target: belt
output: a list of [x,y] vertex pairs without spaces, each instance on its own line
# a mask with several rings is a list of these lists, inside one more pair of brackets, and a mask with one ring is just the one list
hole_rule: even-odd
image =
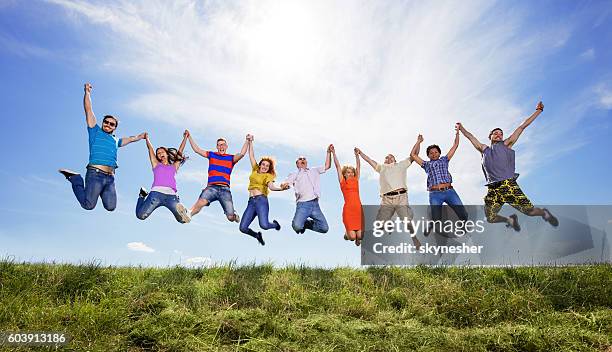
[[96,172],[100,172],[110,176],[114,176],[114,173],[110,173],[106,171],[92,165],[87,165],[86,168],[91,170],[95,170]]
[[452,184],[451,186],[447,186],[440,188],[432,188],[428,191],[433,192],[440,192],[445,191],[450,189],[454,189],[453,188]]
[[383,194],[383,196],[393,196],[407,193],[407,190],[404,189],[404,190],[388,192],[388,193]]

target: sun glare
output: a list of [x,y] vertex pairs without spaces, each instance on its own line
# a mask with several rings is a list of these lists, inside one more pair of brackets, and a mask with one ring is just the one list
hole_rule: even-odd
[[321,40],[316,20],[307,2],[295,2],[290,1],[271,4],[256,10],[256,14],[249,20],[244,29],[248,51],[249,64],[254,66],[255,70],[270,78],[283,79],[310,74],[315,68],[316,59],[318,52],[317,47]]

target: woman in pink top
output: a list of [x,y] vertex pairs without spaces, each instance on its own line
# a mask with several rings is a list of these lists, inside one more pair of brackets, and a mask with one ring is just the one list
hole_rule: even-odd
[[188,223],[190,219],[187,209],[180,203],[177,194],[175,175],[179,168],[186,159],[183,155],[183,151],[185,147],[188,136],[188,132],[184,132],[184,137],[178,151],[173,148],[159,147],[155,150],[145,132],[145,138],[149,154],[149,158],[153,169],[154,179],[151,190],[148,194],[145,189],[141,188],[136,208],[136,215],[139,219],[144,220],[158,207],[163,206],[169,209],[174,215],[177,221],[184,223]]

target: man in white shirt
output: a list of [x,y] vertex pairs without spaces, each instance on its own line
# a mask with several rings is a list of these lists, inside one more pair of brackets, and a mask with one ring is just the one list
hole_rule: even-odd
[[324,167],[309,168],[305,157],[301,156],[296,160],[297,172],[291,173],[281,185],[283,187],[288,185],[293,186],[296,198],[296,211],[292,223],[293,230],[302,235],[306,229],[321,233],[326,233],[329,229],[327,221],[320,208],[318,201],[321,195],[320,184],[320,175],[324,173],[331,167],[330,146],[327,150],[325,165]]
[[[380,164],[370,158],[357,148],[359,155],[375,169],[380,174],[379,181],[380,185],[381,205],[378,211],[377,220],[387,221],[391,219],[395,213],[403,220],[411,221],[413,218],[413,213],[408,204],[408,199],[406,179],[407,175],[407,168],[412,164],[412,158],[409,157],[397,163],[394,155],[388,154],[385,158],[384,164]],[[410,223],[409,228],[414,245],[419,248],[421,244],[414,234],[414,230]]]

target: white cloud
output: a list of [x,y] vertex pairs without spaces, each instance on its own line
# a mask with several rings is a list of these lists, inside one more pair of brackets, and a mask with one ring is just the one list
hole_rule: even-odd
[[131,242],[127,244],[127,248],[133,251],[139,251],[143,252],[152,253],[156,250],[148,246],[142,242]]
[[595,58],[595,50],[592,48],[589,49],[585,51],[580,54],[580,58],[584,60],[591,60]]
[[605,109],[612,109],[612,90],[604,88],[602,88],[598,91],[599,95],[599,106]]
[[[90,3],[74,0],[50,0],[66,9],[71,16],[79,16],[97,25],[105,36],[99,57],[104,68],[144,81],[151,90],[134,98],[129,105],[144,117],[208,133],[216,133],[242,139],[246,132],[253,132],[259,141],[289,152],[317,153],[332,141],[343,160],[352,160],[352,148],[357,144],[374,159],[380,161],[387,152],[407,156],[417,134],[422,132],[428,142],[439,144],[447,151],[452,141],[454,123],[458,120],[483,140],[488,130],[496,125],[510,131],[531,111],[537,100],[516,102],[516,86],[524,87],[525,72],[536,62],[565,43],[569,37],[568,28],[551,26],[524,34],[527,9],[514,8],[507,12],[507,4],[484,1],[455,2],[283,1],[204,2],[126,1]],[[455,180],[461,183],[465,202],[481,201],[483,179],[477,154],[464,139],[451,167]],[[179,173],[179,179],[202,182],[201,174]],[[424,176],[418,175],[410,182],[424,185]],[[237,174],[232,180],[247,180]],[[533,164],[524,162],[525,172]]]
[[65,184],[62,180],[62,176],[56,178],[58,179],[53,179],[36,175],[31,174],[26,176],[20,177],[21,181],[31,186],[54,187],[60,187]]
[[193,257],[187,258],[184,262],[185,266],[198,267],[209,267],[213,265],[212,259],[209,257],[196,256],[198,257]]
[[[50,51],[44,48],[17,39],[4,33],[0,33],[0,47],[2,51],[6,51],[23,58],[34,57],[38,58],[40,57],[45,58],[54,56]],[[0,2],[0,10],[3,6]]]

